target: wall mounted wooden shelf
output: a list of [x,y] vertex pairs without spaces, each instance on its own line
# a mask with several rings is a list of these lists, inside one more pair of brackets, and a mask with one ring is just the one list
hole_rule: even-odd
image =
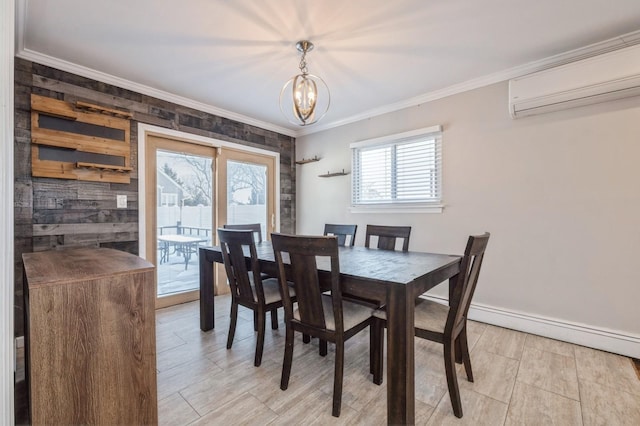
[[76,108],[81,109],[85,109],[89,111],[103,113],[101,114],[106,114],[127,119],[131,119],[132,115],[130,112],[113,109],[100,106],[80,101],[76,101],[75,104]]
[[33,94],[31,98],[32,122],[31,130],[32,144],[32,176],[117,183],[130,183],[131,166],[130,161],[130,123],[131,113],[78,101],[72,103]]
[[126,167],[106,165],[93,163],[77,162],[76,164],[76,168],[81,169],[79,168],[96,169],[106,171],[112,171],[124,173],[125,172],[129,172],[133,170],[131,167]]
[[344,168],[341,172],[329,172],[325,174],[319,175],[317,176],[328,178],[326,177],[344,176],[349,174],[349,172],[345,172]]
[[315,162],[320,161],[321,158],[315,156],[312,158],[306,159],[304,158],[295,162],[295,163],[300,165],[305,164],[312,162]]

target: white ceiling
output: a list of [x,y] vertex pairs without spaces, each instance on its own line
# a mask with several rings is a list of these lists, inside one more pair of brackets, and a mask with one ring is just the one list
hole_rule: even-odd
[[[640,25],[640,0],[315,0],[118,0],[98,1],[76,0],[17,0],[17,54],[21,57],[229,117],[294,136],[301,135],[416,104],[451,93],[511,78],[593,50],[588,49],[562,54],[607,40],[603,47],[638,42]],[[332,93],[330,110],[321,122],[303,129],[287,122],[277,104],[282,85],[298,71],[299,55],[294,46],[299,39],[310,39],[317,47],[307,56],[309,71],[324,78]]]

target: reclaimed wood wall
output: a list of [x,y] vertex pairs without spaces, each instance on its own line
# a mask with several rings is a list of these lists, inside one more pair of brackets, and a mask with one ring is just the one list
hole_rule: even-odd
[[[295,232],[295,151],[294,138],[196,110],[25,60],[15,58],[15,275],[15,336],[24,335],[23,326],[22,253],[53,249],[63,246],[84,246],[113,248],[138,254],[138,220],[137,123],[144,123],[264,149],[280,152],[280,220],[282,232]],[[79,181],[31,177],[31,121],[30,98],[32,93],[69,102],[82,101],[131,112],[131,164],[133,168],[130,184]],[[127,195],[127,209],[116,209],[116,194]]]

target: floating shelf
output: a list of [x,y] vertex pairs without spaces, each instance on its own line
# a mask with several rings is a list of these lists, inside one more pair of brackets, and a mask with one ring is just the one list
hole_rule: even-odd
[[345,172],[344,168],[342,171],[338,172],[327,172],[326,174],[318,175],[320,177],[325,177],[325,178],[329,177],[342,176],[350,174],[348,173],[350,172]]
[[127,119],[131,119],[133,115],[127,111],[123,111],[104,107],[88,103],[80,101],[76,101],[75,104],[76,108],[85,110],[93,112],[97,112],[114,116]]
[[127,167],[111,165],[107,165],[92,163],[80,162],[76,162],[76,168],[99,169],[97,170],[110,171],[119,172],[123,173],[132,171],[132,167]]
[[307,159],[304,158],[295,162],[295,163],[300,165],[305,164],[312,162],[316,162],[320,160],[321,159],[317,156],[313,156],[315,157]]

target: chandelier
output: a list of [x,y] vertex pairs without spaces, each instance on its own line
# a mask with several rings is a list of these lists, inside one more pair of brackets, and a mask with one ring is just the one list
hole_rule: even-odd
[[303,40],[296,43],[297,50],[303,54],[299,64],[300,74],[293,77],[285,83],[280,93],[280,98],[279,102],[281,111],[289,122],[302,126],[311,125],[322,119],[328,110],[330,102],[330,95],[329,90],[325,82],[319,77],[308,73],[306,59],[306,54],[313,49],[314,45],[309,41]]

